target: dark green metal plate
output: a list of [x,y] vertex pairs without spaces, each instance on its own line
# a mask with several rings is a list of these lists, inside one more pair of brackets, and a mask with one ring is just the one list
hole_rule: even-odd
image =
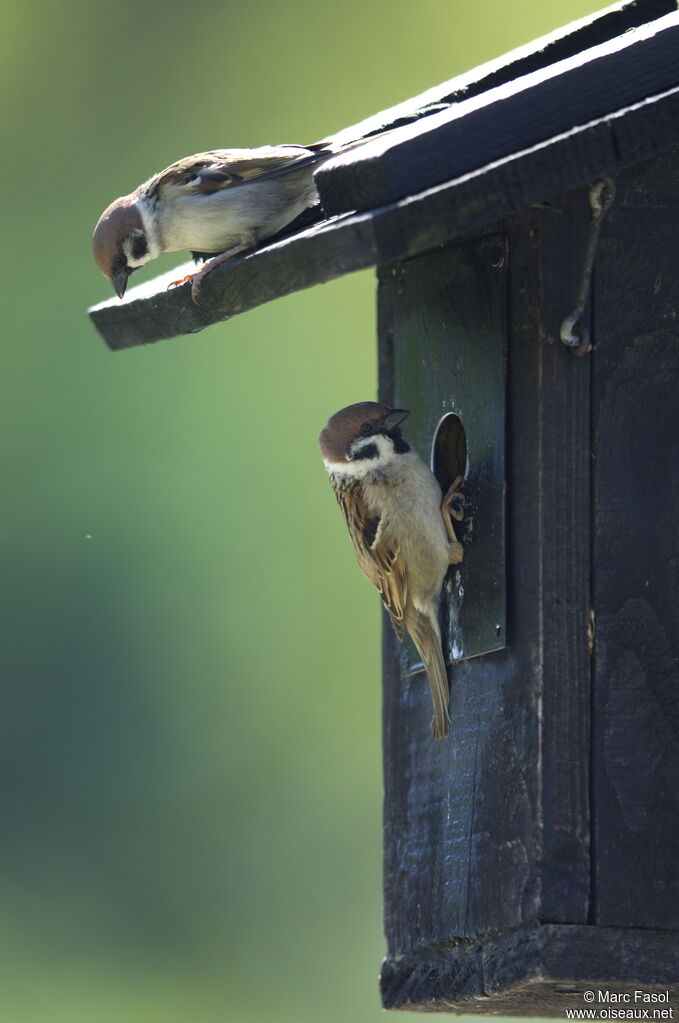
[[[413,411],[404,427],[406,436],[435,471],[443,488],[447,488],[464,457],[465,439],[467,459],[465,517],[457,532],[465,547],[463,564],[451,567],[445,581],[442,605],[442,629],[446,656],[449,663],[495,651],[506,645],[505,547],[505,479],[507,284],[507,243],[505,235],[492,235],[396,265],[391,270],[391,321],[393,332],[393,404]],[[432,457],[437,428],[447,413],[454,413],[464,426],[464,434],[453,419],[447,445],[445,434]],[[422,669],[416,649],[409,642],[404,645],[404,671]]]

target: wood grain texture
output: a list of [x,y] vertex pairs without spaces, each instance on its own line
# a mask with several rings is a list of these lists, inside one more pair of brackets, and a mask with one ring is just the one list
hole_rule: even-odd
[[679,328],[679,279],[673,269],[679,259],[679,218],[676,193],[679,165],[677,151],[621,173],[616,200],[601,238],[595,285],[595,577],[596,643],[594,763],[595,767],[596,895],[594,918],[598,923],[629,927],[679,928],[679,527]]
[[[590,907],[590,845],[589,768],[591,677],[590,627],[592,606],[591,581],[591,439],[590,434],[591,360],[566,349],[559,339],[560,324],[573,308],[579,289],[591,223],[591,211],[587,188],[562,195],[537,213],[533,230],[538,253],[539,348],[537,370],[539,378],[534,399],[538,412],[535,461],[536,479],[525,496],[538,501],[541,601],[539,616],[542,665],[542,878],[541,919],[553,922],[587,923]],[[588,309],[583,324],[589,326]]]

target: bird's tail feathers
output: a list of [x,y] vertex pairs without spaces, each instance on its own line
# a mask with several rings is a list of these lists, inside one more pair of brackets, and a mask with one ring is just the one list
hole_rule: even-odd
[[449,685],[439,632],[432,619],[427,615],[414,610],[407,627],[423,661],[431,693],[433,705],[432,732],[434,739],[439,740],[448,737],[450,724],[449,707],[450,694]]
[[304,147],[312,152],[319,161],[324,161],[334,156],[338,156],[351,151],[390,134],[401,124],[396,124],[380,130],[375,130],[358,138],[347,136],[347,132],[342,132],[337,136],[331,137]]
[[304,147],[317,153],[327,155],[338,155],[381,137],[389,135],[397,129],[412,124],[421,119],[450,108],[451,103],[441,102],[432,102],[414,111],[399,114],[386,123],[379,123],[378,118],[371,118],[311,145]]

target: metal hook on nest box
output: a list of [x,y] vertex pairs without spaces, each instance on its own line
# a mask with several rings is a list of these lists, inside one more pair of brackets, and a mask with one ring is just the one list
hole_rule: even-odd
[[570,348],[579,349],[578,355],[590,351],[591,347],[588,329],[583,326],[578,327],[584,311],[590,291],[592,275],[602,222],[615,197],[615,182],[609,177],[604,177],[591,183],[589,190],[589,197],[592,214],[588,242],[579,286],[576,306],[572,313],[561,323],[560,334],[561,341]]

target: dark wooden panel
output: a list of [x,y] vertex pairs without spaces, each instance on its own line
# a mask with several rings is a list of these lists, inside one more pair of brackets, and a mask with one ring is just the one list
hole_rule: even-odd
[[[559,340],[561,322],[575,307],[591,224],[588,188],[564,194],[538,212],[533,230],[539,256],[539,336],[537,400],[539,422],[536,440],[536,481],[524,484],[537,500],[539,519],[536,541],[540,546],[541,607],[536,627],[540,630],[543,686],[542,701],[542,822],[543,830],[541,919],[553,922],[586,923],[589,915],[590,882],[589,763],[591,684],[591,522],[590,357],[578,357]],[[524,423],[522,438],[526,439],[531,427]],[[587,309],[582,326],[590,326]]]
[[[501,651],[455,665],[451,677],[451,739],[436,744],[431,737],[429,696],[422,674],[406,678],[399,644],[387,627],[384,638],[385,682],[385,883],[387,936],[391,953],[405,952],[421,941],[447,943],[452,936],[470,936],[499,927],[513,927],[534,916],[537,910],[537,733],[535,677],[522,675],[520,655]],[[429,437],[444,408],[459,408],[454,386],[462,369],[474,359],[473,338],[478,338],[497,320],[504,322],[504,304],[505,248],[496,234],[446,251],[408,267],[407,278],[432,304],[442,322],[422,321],[420,361],[403,364],[402,358],[409,349],[416,296],[407,296],[405,281],[389,267],[380,274],[381,394],[387,400],[396,402],[407,389],[415,417]],[[500,332],[486,355],[490,384],[503,376],[503,339]],[[432,401],[420,384],[438,374],[436,398]],[[472,415],[468,428],[470,450],[478,449]],[[482,364],[473,370],[478,389],[483,387]],[[502,506],[502,472],[497,497]],[[498,290],[488,281],[496,273]],[[502,434],[494,442],[504,448]]]
[[[443,416],[452,412],[460,418],[465,429],[469,468],[466,486],[465,518],[457,532],[466,549],[464,561],[449,572],[444,585],[445,595],[442,623],[447,664],[497,649],[506,645],[505,578],[505,456],[506,434],[505,395],[507,319],[507,241],[500,235],[442,250],[380,270],[382,303],[391,300],[394,345],[393,398],[396,407],[413,409],[407,425],[407,435],[426,462],[431,463],[434,433]],[[422,669],[421,660],[413,644],[405,644],[403,669]],[[465,475],[464,463],[457,470]]]
[[509,381],[510,635],[524,636],[526,686],[534,672],[540,729],[540,871],[541,883],[539,919],[556,922],[585,923],[590,909],[589,770],[590,657],[588,647],[590,596],[590,371],[588,359],[575,357],[558,339],[561,321],[574,307],[590,221],[587,189],[578,190],[510,221],[510,344]]
[[452,734],[449,740],[436,743],[431,739],[429,698],[422,677],[404,681],[399,670],[399,650],[395,637],[385,635],[385,925],[390,953],[400,955],[423,941],[445,946],[453,936],[472,936],[485,931],[513,927],[535,915],[537,903],[537,872],[536,781],[537,739],[530,680],[522,678],[513,658],[506,651],[460,663],[452,675]]
[[679,63],[675,60],[679,39],[679,15],[676,11],[631,33],[626,33],[580,54],[444,110],[373,144],[333,160],[319,168],[316,178],[323,204],[328,215],[377,208],[465,174],[590,122],[679,85]]
[[679,208],[676,185],[679,175],[679,155],[675,152],[625,171],[619,176],[616,201],[603,228],[595,282],[595,530],[596,685],[594,763],[595,768],[596,888],[595,918],[598,923],[623,926],[679,928],[679,418],[679,275]]
[[[560,323],[574,305],[590,219],[586,189],[494,227],[509,237],[510,347],[509,402],[509,649],[454,666],[451,682],[453,725],[448,742],[431,742],[426,689],[403,677],[400,649],[388,627],[384,634],[385,820],[385,876],[386,930],[391,956],[409,954],[421,943],[445,959],[452,941],[516,927],[535,919],[586,924],[589,913],[589,748],[590,664],[588,633],[590,601],[590,484],[589,359],[576,357],[557,340]],[[390,402],[399,398],[393,382],[399,362],[398,304],[390,293],[398,279],[383,272],[380,285],[381,395]],[[470,264],[468,250],[488,251],[491,236],[468,241],[448,266],[452,295],[475,285],[463,272]],[[461,341],[453,335],[447,360],[456,366]],[[462,985],[482,982],[465,973]],[[426,364],[427,339],[421,339]],[[419,410],[425,421],[431,410]]]

